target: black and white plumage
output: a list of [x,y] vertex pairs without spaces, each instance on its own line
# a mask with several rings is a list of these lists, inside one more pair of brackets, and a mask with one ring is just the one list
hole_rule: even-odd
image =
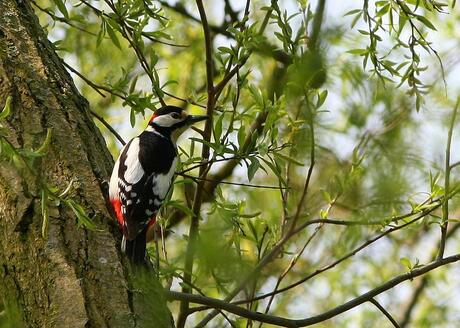
[[130,140],[122,150],[115,164],[110,181],[109,196],[123,234],[122,251],[135,263],[141,263],[145,260],[146,240],[146,234],[149,227],[154,224],[156,215],[170,188],[178,159],[176,141],[180,134],[193,123],[204,120],[208,116],[195,116],[189,115],[180,108],[172,106],[166,106],[155,111],[146,129],[138,136]]

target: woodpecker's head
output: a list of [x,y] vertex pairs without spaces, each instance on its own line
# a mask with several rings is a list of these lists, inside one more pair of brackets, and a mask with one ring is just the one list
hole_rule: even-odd
[[188,127],[197,122],[205,120],[209,117],[208,116],[196,115],[190,115],[181,108],[173,106],[165,106],[155,111],[149,122],[149,128],[153,129],[158,132],[167,137],[171,137],[172,141],[176,141],[180,134],[185,131]]

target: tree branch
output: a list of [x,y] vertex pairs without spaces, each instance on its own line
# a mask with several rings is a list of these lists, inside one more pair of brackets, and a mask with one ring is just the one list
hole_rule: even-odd
[[301,319],[295,320],[271,315],[263,314],[259,312],[251,311],[233,304],[218,299],[166,290],[165,295],[170,300],[184,300],[198,304],[208,305],[214,308],[224,310],[242,317],[262,322],[285,327],[303,327],[308,326],[322,322],[332,318],[371,300],[375,297],[407,280],[411,280],[426,273],[448,264],[460,261],[460,254],[456,254],[430,263],[400,275],[365,293],[347,302],[321,314]]

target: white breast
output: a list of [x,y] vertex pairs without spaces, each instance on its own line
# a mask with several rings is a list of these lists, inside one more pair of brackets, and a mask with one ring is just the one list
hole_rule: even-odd
[[166,195],[169,190],[172,180],[174,174],[176,169],[177,163],[178,158],[176,157],[173,161],[172,165],[169,171],[165,174],[159,174],[154,177],[153,192],[154,194],[159,196],[160,199],[164,199]]

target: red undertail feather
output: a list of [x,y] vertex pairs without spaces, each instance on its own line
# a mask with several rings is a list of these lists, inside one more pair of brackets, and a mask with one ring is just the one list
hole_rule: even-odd
[[154,227],[156,220],[156,216],[153,216],[149,222],[147,226],[147,232],[146,241],[147,243],[153,241],[155,238],[155,229],[152,228]]
[[124,219],[121,211],[121,201],[118,199],[111,199],[110,201],[112,205],[116,215],[120,227],[124,227],[123,226]]

